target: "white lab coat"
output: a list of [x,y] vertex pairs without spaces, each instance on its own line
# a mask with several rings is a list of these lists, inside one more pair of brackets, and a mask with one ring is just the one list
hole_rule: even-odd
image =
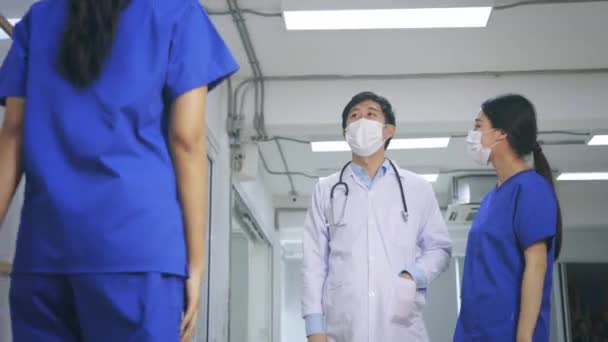
[[[426,302],[426,289],[417,290],[414,282],[398,277],[400,271],[407,270],[425,277],[428,284],[448,267],[451,254],[451,242],[431,185],[426,181],[413,173],[398,168],[408,206],[409,218],[406,223],[401,216],[402,206],[400,193],[393,169],[389,167],[385,175],[378,180],[370,191],[362,184],[348,166],[343,177],[350,190],[344,217],[345,226],[338,227],[333,224],[330,202],[331,187],[338,182],[339,173],[320,179],[314,191],[311,207],[307,215],[303,240],[303,287],[302,310],[304,316],[323,314],[326,335],[329,342],[426,342],[428,337],[421,312]],[[345,193],[343,187],[338,187],[334,195],[334,210],[339,221]]]

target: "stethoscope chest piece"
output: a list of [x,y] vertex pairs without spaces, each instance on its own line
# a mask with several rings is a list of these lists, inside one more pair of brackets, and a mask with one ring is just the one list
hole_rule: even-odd
[[402,210],[401,213],[402,217],[405,223],[406,222],[407,224],[409,217],[409,213],[405,211]]

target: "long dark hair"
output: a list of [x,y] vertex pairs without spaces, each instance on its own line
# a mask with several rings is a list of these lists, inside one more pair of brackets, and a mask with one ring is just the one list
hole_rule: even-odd
[[131,0],[68,0],[68,11],[66,27],[61,40],[58,59],[58,67],[61,74],[69,81],[79,88],[83,88],[95,81],[101,76],[106,58],[108,57],[114,44],[121,12],[128,6]]
[[[490,121],[495,129],[500,130],[506,134],[508,142],[515,152],[521,157],[532,154],[534,159],[534,168],[537,173],[541,175],[555,188],[551,167],[537,140],[538,132],[536,113],[534,106],[529,100],[520,95],[505,95],[491,99],[482,104],[482,111]],[[562,245],[562,221],[561,208],[556,196],[557,204],[557,222],[555,242],[555,260],[559,257]]]

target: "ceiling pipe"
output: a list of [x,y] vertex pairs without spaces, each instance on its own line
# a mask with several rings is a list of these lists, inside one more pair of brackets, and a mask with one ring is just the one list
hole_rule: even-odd
[[[390,74],[322,74],[300,75],[268,76],[264,77],[264,81],[271,82],[300,81],[335,81],[358,80],[398,80],[421,79],[469,78],[491,78],[521,76],[529,76],[533,75],[542,76],[571,75],[596,74],[604,74],[608,73],[608,67],[606,68],[584,68],[562,69],[540,69],[518,70],[488,71],[456,72],[420,73]],[[239,89],[247,84],[253,82],[255,78],[249,78],[239,83]]]
[[12,38],[13,34],[13,26],[6,17],[2,14],[0,14],[0,29],[5,32],[8,36]]
[[[241,9],[238,4],[237,0],[227,0],[230,12],[235,23],[248,58],[248,60],[254,74],[253,81],[255,84],[254,90],[255,94],[254,101],[255,110],[254,115],[254,126],[258,135],[257,139],[266,137],[266,133],[264,121],[265,84],[263,75],[259,61],[256,53]],[[235,100],[235,104],[238,100],[238,96]]]
[[608,0],[529,0],[525,1],[518,1],[507,4],[501,5],[496,5],[492,8],[497,11],[510,9],[518,7],[535,5],[558,4],[586,3],[593,2],[604,2]]
[[[262,141],[268,138],[266,129],[264,113],[265,105],[265,79],[246,24],[243,15],[243,11],[239,6],[237,0],[227,0],[229,11],[234,21],[238,31],[254,75],[251,80],[253,84],[254,94],[254,118],[253,125],[256,131],[257,135],[256,139]],[[247,89],[244,83],[237,86],[234,92],[229,94],[233,98],[229,102],[229,120],[239,120],[241,114],[239,105],[243,105]],[[281,160],[290,184],[291,190],[291,194],[297,194],[295,184],[290,172],[288,164],[279,142],[277,141],[277,147],[281,155]],[[240,91],[245,88],[241,98],[241,102],[239,102]],[[267,164],[264,164],[268,172]]]

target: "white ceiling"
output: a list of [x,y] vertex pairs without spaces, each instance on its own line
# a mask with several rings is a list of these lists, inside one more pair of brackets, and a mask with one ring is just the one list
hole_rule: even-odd
[[[281,18],[269,18],[246,15],[251,38],[265,75],[358,74],[400,74],[552,69],[608,68],[608,46],[605,42],[605,34],[608,30],[608,2],[589,3],[528,6],[493,12],[488,28],[476,29],[429,30],[329,31],[287,32]],[[339,110],[357,90],[378,89],[392,100],[400,110],[397,127],[402,136],[437,136],[443,133],[465,132],[470,126],[470,121],[484,99],[508,91],[519,91],[538,99],[539,119],[544,130],[555,129],[579,130],[608,129],[602,91],[608,92],[608,75],[604,74],[593,80],[574,77],[567,81],[568,85],[551,91],[552,82],[562,83],[563,79],[524,78],[512,82],[525,82],[525,87],[489,84],[486,91],[483,84],[454,84],[453,92],[446,86],[436,86],[452,80],[424,80],[389,86],[386,81],[368,82],[333,82],[335,89],[322,82],[267,83],[266,125],[270,133],[305,139],[340,139]],[[465,157],[463,141],[455,138],[448,149],[431,151],[402,151],[390,153],[401,165],[422,173],[461,169],[479,169]],[[559,145],[544,148],[555,169],[573,171],[608,170],[608,148],[588,148],[584,145],[568,146]],[[307,145],[282,142],[290,170],[319,175],[338,170],[349,157],[348,153],[313,154]],[[212,18],[244,67],[237,77],[244,78],[252,75],[240,40],[230,16]],[[262,150],[272,171],[285,171],[274,141],[262,144]],[[267,183],[277,197],[286,195],[291,188],[287,177],[266,175]],[[241,1],[241,7],[272,12],[281,7],[280,1]],[[314,180],[294,175],[293,180],[298,193],[304,197],[310,194]],[[451,174],[444,174],[435,186],[440,197],[447,197]],[[223,0],[204,2],[209,8],[225,8]],[[428,105],[433,87],[437,87],[435,103]],[[252,114],[252,103],[247,103],[244,114]],[[572,139],[572,137],[548,136],[549,140]],[[463,87],[470,87],[471,91],[463,98]],[[578,90],[578,94],[569,99],[571,90]],[[602,99],[592,103],[589,97]],[[403,90],[415,93],[404,96]],[[328,7],[337,1],[327,1]]]
[[[608,31],[608,2],[590,3],[528,6],[493,12],[488,28],[472,29],[413,30],[342,31],[309,31],[287,32],[281,17],[269,18],[246,15],[248,28],[265,75],[332,74],[379,74],[533,69],[606,67],[608,51],[604,33]],[[242,46],[230,16],[213,18],[229,44],[241,61],[247,61]],[[278,0],[255,1],[241,1],[242,7],[251,7],[268,11],[276,11],[281,6]],[[203,2],[214,8],[226,8],[225,1],[216,0]],[[244,62],[242,76],[248,75],[249,69]]]

